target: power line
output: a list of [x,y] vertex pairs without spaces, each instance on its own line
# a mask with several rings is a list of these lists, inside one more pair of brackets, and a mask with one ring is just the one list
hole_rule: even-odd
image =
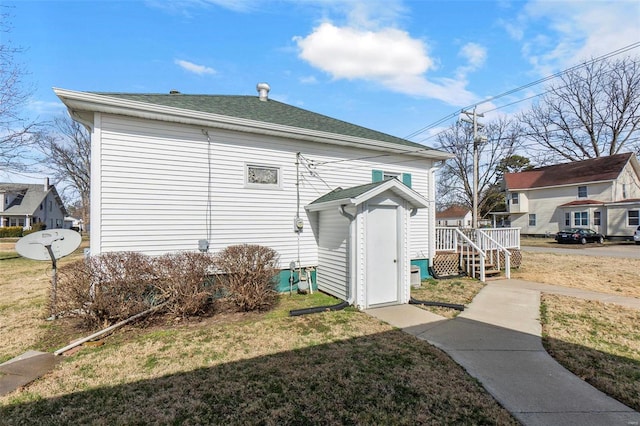
[[634,49],[640,47],[640,41],[636,42],[607,53],[583,63],[571,67],[529,83],[520,86],[470,105],[454,112],[416,131],[405,137],[407,139],[414,137],[432,128],[437,126],[450,119],[458,116],[462,110],[469,110],[482,104],[516,93],[520,91],[540,84],[556,78],[562,75],[584,67]]
[[[540,79],[491,97],[462,109],[458,110],[423,128],[405,137],[407,139],[417,136],[427,130],[435,127],[443,123],[452,118],[458,117],[463,110],[472,108],[483,103],[489,102],[539,84],[558,77],[562,75],[597,62],[634,49],[640,47],[640,41],[610,52],[593,59]],[[423,148],[414,148],[400,151],[393,153],[370,155],[348,159],[344,159],[320,162],[314,162],[314,167],[323,166],[340,163],[346,163],[392,156],[422,152],[435,149],[430,147],[426,146]],[[541,93],[486,111],[484,112],[490,112],[549,93],[549,89]],[[419,144],[447,132],[449,129],[444,129],[437,133],[420,140]],[[395,163],[401,163],[413,160],[403,160]],[[561,131],[559,128],[553,131]],[[524,136],[532,136],[533,134],[526,135]]]

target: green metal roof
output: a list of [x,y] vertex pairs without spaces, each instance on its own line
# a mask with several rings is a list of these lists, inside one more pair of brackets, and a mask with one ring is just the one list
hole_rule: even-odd
[[347,189],[338,188],[324,195],[310,203],[310,205],[323,203],[338,200],[354,198],[359,196],[385,183],[388,179],[387,180],[355,186]]
[[173,94],[145,94],[93,92],[94,94],[116,98],[158,105],[257,121],[348,136],[387,142],[414,148],[429,150],[432,148],[400,138],[296,107],[270,99],[263,101],[257,96],[209,95]]

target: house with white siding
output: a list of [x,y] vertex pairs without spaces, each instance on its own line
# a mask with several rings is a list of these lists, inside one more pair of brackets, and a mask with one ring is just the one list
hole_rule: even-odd
[[535,235],[550,235],[567,228],[590,228],[610,238],[621,239],[629,239],[640,224],[640,163],[633,153],[623,153],[604,157],[538,168],[518,173],[505,173],[504,178],[509,217],[512,226],[521,228],[522,234]]
[[472,226],[472,213],[470,209],[464,206],[456,205],[452,205],[443,210],[436,213],[437,226],[446,226],[463,227],[468,228]]
[[393,246],[397,253],[393,274],[400,282],[399,291],[404,292],[404,281],[408,284],[410,264],[419,265],[424,277],[435,254],[435,168],[452,155],[413,142],[312,112],[270,99],[268,84],[258,84],[258,96],[188,95],[173,91],[168,94],[98,93],[53,89],[73,118],[90,129],[92,146],[91,197],[91,254],[119,251],[134,251],[152,255],[185,250],[218,251],[230,245],[249,243],[269,246],[279,253],[282,270],[282,289],[288,289],[289,265],[317,267],[317,285],[322,288],[324,266],[319,263],[319,245],[332,225],[322,226],[321,213],[309,207],[311,203],[339,188],[343,190],[372,183],[381,183],[384,193],[371,192],[358,200],[344,199],[344,207],[362,215],[357,221],[361,233],[366,231],[367,206],[394,205],[398,212],[388,216],[398,231]]
[[27,231],[37,224],[41,224],[46,229],[64,228],[64,219],[67,213],[63,203],[54,185],[50,185],[49,179],[45,179],[44,184],[0,183],[0,227],[7,227],[20,226]]

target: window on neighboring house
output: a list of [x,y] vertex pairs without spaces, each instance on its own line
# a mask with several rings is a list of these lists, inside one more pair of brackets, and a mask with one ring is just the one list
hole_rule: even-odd
[[48,203],[48,208],[50,213],[52,210],[52,204],[53,206],[51,199]]
[[280,176],[280,168],[278,167],[267,166],[247,164],[246,167],[246,182],[247,186],[269,188],[279,188],[281,179]]
[[587,186],[579,186],[578,189],[578,198],[587,198]]
[[628,222],[628,226],[640,226],[640,210],[628,210],[627,215]]
[[570,227],[571,225],[571,216],[569,212],[565,213],[565,226]]
[[39,207],[41,211],[42,209],[43,211],[43,204],[41,203]]
[[511,203],[515,205],[519,204],[519,194],[517,193],[511,193]]
[[594,226],[600,226],[601,224],[601,212],[599,211],[595,211],[594,214],[593,222]]
[[529,226],[536,226],[536,214],[529,214]]
[[588,218],[588,212],[574,212],[574,225],[579,227],[582,226],[588,226],[589,223]]
[[622,187],[623,199],[626,199],[627,197],[627,186],[626,184],[622,184]]

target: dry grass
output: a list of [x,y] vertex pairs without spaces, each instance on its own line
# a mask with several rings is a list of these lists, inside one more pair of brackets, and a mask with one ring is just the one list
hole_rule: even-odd
[[[441,302],[459,304],[465,305],[470,303],[475,296],[484,286],[484,284],[476,280],[468,278],[455,278],[451,279],[441,280],[428,279],[422,281],[420,289],[411,288],[411,297],[419,300]],[[460,312],[451,308],[433,307],[418,305],[420,308],[425,309],[447,318],[453,318]]]
[[609,304],[591,301],[578,300],[554,295],[544,295],[542,301],[543,343],[548,352],[564,366],[575,374],[599,389],[636,410],[640,410],[640,328],[640,311]]
[[[26,387],[0,398],[0,424],[311,424],[423,424],[427,423],[464,424],[516,424],[515,420],[451,359],[431,346],[353,309],[298,317],[288,317],[289,309],[337,303],[332,297],[317,293],[313,295],[282,295],[278,308],[266,313],[228,313],[197,321],[180,320],[169,326],[154,326],[150,320],[143,329],[138,325],[123,329],[106,338],[104,346],[84,349],[62,360],[53,371]],[[45,322],[48,281],[46,262],[10,259],[0,261],[0,303],[3,317],[0,327],[0,357],[8,359],[29,349],[55,350],[69,342],[78,333],[66,321]]]
[[[47,308],[47,300],[51,279],[51,263],[26,259],[18,256],[13,250],[16,242],[5,239],[0,245],[0,254],[5,254],[6,258],[0,261],[0,319],[0,363],[20,354],[28,349],[44,349],[43,343],[51,340],[56,334],[57,326],[45,320],[49,315]],[[83,250],[89,243],[84,241],[74,254],[59,261],[58,266],[81,258]]]
[[515,278],[543,283],[583,289],[599,292],[634,297],[640,297],[640,277],[638,271],[638,260],[620,258],[540,253],[524,252],[521,267],[517,270],[512,271],[511,277]]

